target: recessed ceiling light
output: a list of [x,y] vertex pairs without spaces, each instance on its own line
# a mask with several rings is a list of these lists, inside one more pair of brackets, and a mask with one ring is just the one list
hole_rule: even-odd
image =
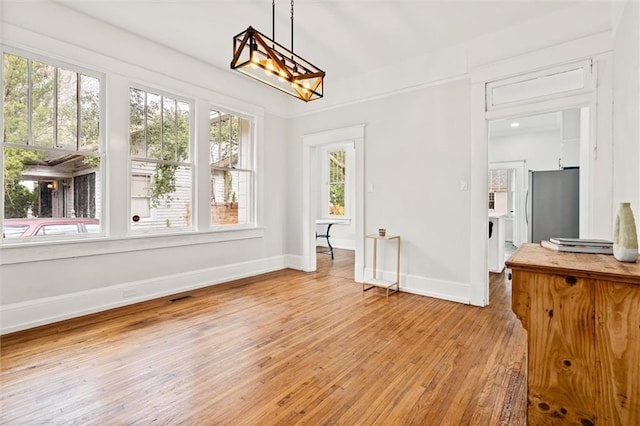
[[510,125],[510,127],[515,128],[520,126],[520,123],[518,122],[512,122]]

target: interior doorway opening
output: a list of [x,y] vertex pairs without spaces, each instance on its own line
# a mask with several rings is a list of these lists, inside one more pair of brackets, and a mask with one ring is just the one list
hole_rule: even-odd
[[518,247],[523,243],[530,242],[536,243],[551,237],[579,237],[585,235],[588,211],[589,129],[590,107],[584,106],[491,120],[488,124],[489,194],[489,217],[499,217],[503,228],[503,240],[497,244],[504,246],[504,257],[509,258],[511,245]]
[[[353,264],[353,280],[362,283],[364,272],[364,164],[364,124],[305,135],[303,136],[303,213],[302,236],[303,245],[302,270],[309,272],[317,271],[318,259],[316,249],[316,237],[321,225],[326,230],[326,224],[318,225],[318,221],[334,220],[348,225],[352,232]],[[340,183],[333,177],[323,178],[323,158],[331,158],[329,154],[335,151],[333,148],[348,145],[352,148],[348,179],[352,183],[349,190],[343,186],[342,197],[336,197],[336,188],[340,189]],[[342,209],[336,209],[336,202],[342,199]],[[327,165],[327,171],[332,169]]]

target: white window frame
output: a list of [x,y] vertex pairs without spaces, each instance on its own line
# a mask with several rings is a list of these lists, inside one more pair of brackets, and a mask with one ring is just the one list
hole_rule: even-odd
[[[321,192],[320,217],[331,219],[343,219],[348,221],[351,217],[352,207],[352,190],[353,184],[352,179],[354,164],[354,156],[353,141],[347,141],[328,145],[321,147],[321,156],[322,154],[321,165],[322,169],[321,174]],[[330,214],[329,207],[330,196],[329,156],[330,152],[340,151],[344,150],[346,154],[345,161],[346,168],[345,173],[344,215],[334,215]]]
[[[36,240],[17,243],[0,240],[0,265],[5,265],[118,253],[263,238],[265,234],[263,223],[263,206],[265,195],[263,177],[265,122],[265,110],[260,106],[223,95],[204,87],[131,64],[127,64],[96,52],[77,50],[57,40],[33,38],[29,48],[18,48],[24,44],[11,45],[12,39],[7,36],[6,43],[0,42],[0,49],[5,52],[76,70],[100,79],[100,137],[102,161],[99,174],[101,183],[101,233],[74,239]],[[172,233],[149,234],[128,232],[130,219],[129,200],[130,161],[128,144],[129,124],[129,90],[131,86],[155,92],[180,93],[179,99],[195,99],[195,111],[192,115],[191,129],[193,160],[196,164],[194,186],[197,196],[193,198],[193,229],[180,229]],[[203,126],[210,105],[254,119],[253,129],[255,186],[252,198],[254,227],[213,229],[209,226],[208,209],[208,173],[206,126]],[[3,209],[3,197],[0,197],[0,209]],[[120,72],[112,71],[118,63]],[[0,128],[2,128],[2,115],[0,115]]]
[[[127,213],[128,235],[141,236],[148,235],[153,236],[179,233],[192,232],[196,230],[194,213],[197,209],[196,187],[197,165],[197,160],[194,155],[196,142],[195,135],[196,131],[195,126],[195,118],[196,114],[195,105],[195,100],[190,98],[163,90],[132,82],[129,83],[128,100],[132,89],[134,89],[172,99],[189,105],[189,134],[188,161],[181,161],[161,160],[150,158],[131,155],[131,142],[130,138],[131,122],[128,120],[127,137],[128,167],[128,192]],[[188,167],[190,168],[190,191],[191,213],[191,222],[188,226],[176,228],[169,227],[145,229],[134,229],[132,225],[131,195],[131,178],[134,174],[133,167],[133,162],[141,162],[157,164],[165,164]],[[154,208],[151,206],[151,217],[154,218]],[[130,112],[130,103],[129,101],[127,107]]]
[[255,228],[257,225],[257,175],[256,171],[257,161],[256,143],[257,133],[257,122],[256,117],[217,105],[210,104],[207,113],[208,117],[212,110],[221,113],[229,114],[248,121],[249,124],[248,141],[244,144],[241,137],[238,143],[238,165],[244,164],[246,167],[219,167],[212,165],[210,158],[211,141],[210,137],[207,137],[207,159],[209,179],[208,180],[208,193],[211,194],[216,190],[211,187],[212,183],[210,178],[212,170],[229,171],[234,171],[248,173],[249,177],[249,185],[247,198],[247,214],[248,218],[245,223],[229,224],[216,224],[212,222],[212,207],[209,201],[208,216],[209,228],[214,231],[220,231],[238,229]]
[[[486,111],[490,111],[516,107],[522,105],[576,95],[588,93],[592,90],[592,60],[586,60],[584,61],[574,62],[512,77],[486,83]],[[511,86],[514,87],[520,85],[549,79],[567,74],[577,70],[581,71],[581,86],[573,88],[564,88],[558,87],[557,91],[551,91],[546,94],[534,95],[511,101],[498,102],[495,98],[494,91]]]
[[[106,189],[107,178],[105,132],[106,124],[106,74],[69,62],[61,61],[57,59],[6,45],[0,43],[0,50],[2,54],[2,59],[4,64],[4,53],[21,57],[31,61],[36,61],[60,69],[73,72],[95,78],[99,81],[99,115],[98,142],[98,152],[94,153],[64,148],[49,148],[23,144],[5,143],[4,139],[0,141],[0,168],[4,171],[4,148],[14,148],[45,152],[79,154],[89,157],[99,158],[100,166],[95,172],[99,178],[101,187],[99,198],[95,200],[101,207],[98,219],[100,223],[100,232],[72,235],[30,238],[16,238],[6,239],[0,237],[0,247],[7,247],[51,243],[58,244],[67,241],[93,240],[105,237],[108,224],[107,220]],[[4,221],[4,172],[0,176],[0,230]],[[4,135],[4,97],[0,95],[0,130]],[[0,82],[4,82],[4,65],[0,70]],[[28,138],[31,139],[31,129],[28,129]],[[58,94],[54,93],[54,102]],[[29,75],[29,85],[32,80]]]

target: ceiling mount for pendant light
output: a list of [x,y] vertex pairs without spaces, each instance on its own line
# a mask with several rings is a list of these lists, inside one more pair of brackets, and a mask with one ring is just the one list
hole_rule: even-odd
[[250,26],[244,31],[233,38],[233,58],[231,62],[231,69],[235,69],[249,76],[306,102],[323,97],[323,80],[326,73],[293,52],[293,0],[291,2],[291,51],[275,41],[275,0],[272,0],[272,28],[273,34],[271,39]]

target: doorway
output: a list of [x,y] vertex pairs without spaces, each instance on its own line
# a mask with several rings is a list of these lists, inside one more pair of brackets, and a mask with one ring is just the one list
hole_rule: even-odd
[[494,204],[489,206],[490,213],[504,214],[503,221],[506,228],[504,233],[505,255],[507,254],[510,242],[516,247],[526,242],[538,242],[539,238],[532,239],[533,192],[531,192],[532,180],[535,175],[551,171],[558,171],[555,175],[572,169],[579,169],[579,188],[575,188],[580,202],[574,207],[569,206],[563,215],[575,217],[575,226],[571,229],[579,229],[579,236],[584,236],[586,232],[584,225],[587,221],[588,211],[586,207],[589,194],[588,187],[589,107],[584,106],[493,120],[488,122],[489,197],[495,199]]
[[364,124],[344,128],[309,134],[303,136],[303,208],[302,241],[303,245],[302,268],[305,272],[312,272],[317,270],[316,240],[316,223],[320,209],[319,205],[322,195],[318,181],[321,175],[320,160],[322,153],[327,151],[326,147],[344,144],[350,144],[353,148],[354,155],[352,176],[354,189],[351,195],[352,205],[350,209],[349,218],[354,234],[354,244],[353,277],[355,282],[362,282],[364,275],[364,136]]
[[610,111],[611,99],[610,87],[611,75],[607,67],[600,69],[599,65],[611,60],[611,54],[600,55],[596,58],[581,59],[572,56],[570,51],[566,50],[566,59],[574,58],[574,62],[557,63],[553,60],[546,61],[531,57],[514,58],[488,67],[475,75],[471,93],[472,111],[472,138],[480,143],[472,144],[472,157],[471,178],[483,184],[471,186],[472,233],[471,246],[481,248],[471,259],[471,303],[482,307],[489,303],[489,291],[487,223],[487,185],[488,163],[501,160],[489,159],[489,125],[494,121],[511,119],[576,108],[580,111],[580,129],[579,226],[580,238],[598,238],[604,225],[611,222],[611,193],[610,188],[612,164],[610,160],[611,146],[609,136],[611,129]]

